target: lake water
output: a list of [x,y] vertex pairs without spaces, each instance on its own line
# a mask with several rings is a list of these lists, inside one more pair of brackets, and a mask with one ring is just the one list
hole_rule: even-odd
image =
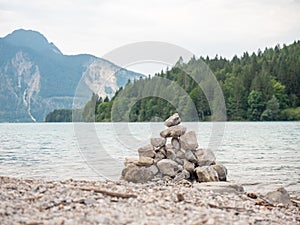
[[[137,156],[137,147],[148,144],[150,137],[158,136],[163,127],[162,123],[101,123],[93,124],[79,123],[75,124],[69,123],[40,123],[8,124],[2,123],[0,127],[0,176],[8,176],[28,178],[63,179],[84,179],[89,180],[118,179],[122,169],[124,157],[129,156]],[[300,122],[237,122],[215,123],[206,122],[202,123],[183,123],[188,129],[197,131],[199,146],[213,149],[217,158],[217,162],[224,164],[227,168],[229,173],[228,178],[243,185],[247,191],[264,192],[284,186],[290,192],[300,195]]]

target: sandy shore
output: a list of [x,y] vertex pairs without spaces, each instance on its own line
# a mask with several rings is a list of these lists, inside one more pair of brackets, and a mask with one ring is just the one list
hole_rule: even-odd
[[18,179],[6,177],[0,177],[0,224],[25,224],[29,225],[46,224],[151,224],[250,224],[300,224],[299,196],[291,196],[293,204],[287,207],[268,204],[258,195],[250,195],[249,193],[237,192],[226,193],[219,190],[214,191],[202,189],[199,185],[187,183],[177,184],[164,180],[142,184],[135,184],[122,181],[118,182],[106,181],[97,182],[68,180],[64,181],[49,181],[33,179]]

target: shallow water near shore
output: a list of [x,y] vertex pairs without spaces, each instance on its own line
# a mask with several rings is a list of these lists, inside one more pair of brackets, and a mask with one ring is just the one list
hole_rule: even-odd
[[[84,124],[60,123],[30,123],[24,124],[18,123],[16,124],[0,124],[0,176],[9,176],[23,178],[40,178],[60,180],[69,179],[100,180],[105,178],[118,179],[124,158],[128,156],[137,156],[137,147],[148,144],[151,137],[157,136],[164,127],[162,123],[132,123],[126,124],[108,123]],[[228,179],[243,185],[246,191],[266,193],[279,187],[285,187],[288,191],[300,195],[300,122],[236,122],[216,123],[204,122],[202,123],[182,123],[190,130],[196,130],[198,137],[199,146],[213,149],[217,158],[217,162],[224,164],[229,171]],[[100,156],[95,158],[83,147],[82,142],[88,145],[91,135],[83,129],[92,127],[91,133],[95,131],[94,136],[98,139],[96,143],[91,143],[93,149],[97,151],[98,148],[106,152],[108,157],[104,158]],[[101,165],[105,165],[104,170],[113,172],[108,176],[100,176],[106,173],[101,171]],[[92,161],[97,163],[97,167],[93,166]]]

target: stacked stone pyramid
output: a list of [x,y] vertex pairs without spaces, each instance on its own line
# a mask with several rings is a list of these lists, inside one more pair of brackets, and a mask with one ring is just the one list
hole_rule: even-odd
[[200,148],[197,141],[196,133],[193,131],[187,131],[187,129],[181,125],[180,126],[181,120],[177,112],[165,121],[166,129],[160,132],[161,137],[151,138],[150,143],[147,145],[138,149],[139,158],[125,158],[125,168],[123,169],[121,179],[137,183],[143,183],[153,179],[154,178],[160,178],[167,176],[177,181],[185,180],[202,182],[221,181],[226,181],[227,174],[227,170],[222,164],[216,164],[216,158],[212,150]]

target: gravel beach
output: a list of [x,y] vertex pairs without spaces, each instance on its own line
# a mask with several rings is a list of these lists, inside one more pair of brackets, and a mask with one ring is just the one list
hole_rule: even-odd
[[[256,193],[246,193],[237,189],[211,188],[207,188],[198,183],[181,182],[176,184],[171,180],[163,179],[142,184],[129,183],[125,181],[82,181],[78,180],[52,181],[37,179],[19,179],[7,177],[0,177],[0,214],[1,224],[25,224],[29,225],[46,224],[151,224],[251,224],[300,224],[299,196],[291,196],[292,204],[288,206],[269,204],[263,197]],[[213,186],[218,187],[217,183]]]

